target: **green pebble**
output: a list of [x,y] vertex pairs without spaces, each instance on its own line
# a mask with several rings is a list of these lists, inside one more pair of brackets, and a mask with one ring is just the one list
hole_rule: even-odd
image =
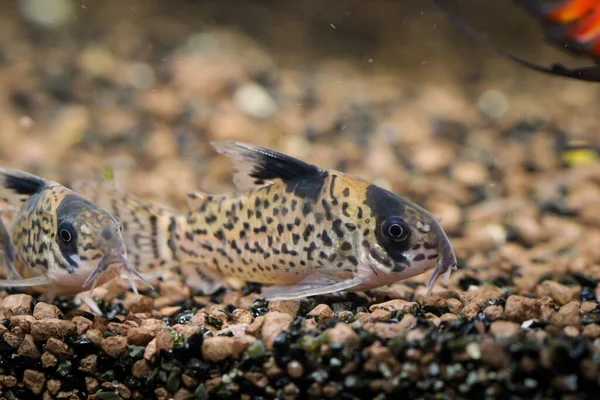
[[101,391],[100,391],[96,393],[97,397],[101,400],[122,400],[121,396],[113,392]]
[[130,345],[129,347],[128,345],[128,350],[129,356],[133,359],[140,359],[142,358],[145,351],[145,347],[141,346],[134,345]]
[[204,384],[199,384],[195,390],[194,392],[194,396],[199,400],[208,400],[209,398],[209,396],[205,389],[205,388]]
[[336,358],[331,358],[330,361],[330,366],[335,367],[340,367],[342,365],[342,361]]
[[66,360],[61,362],[60,362],[56,370],[58,374],[64,377],[70,374],[72,368],[72,364],[70,361]]
[[166,388],[170,393],[174,393],[179,389],[180,385],[180,371],[177,371],[173,370],[168,377],[166,384]]
[[264,344],[261,340],[257,340],[252,343],[249,346],[246,352],[249,357],[253,359],[259,358],[265,355],[266,355],[266,348]]

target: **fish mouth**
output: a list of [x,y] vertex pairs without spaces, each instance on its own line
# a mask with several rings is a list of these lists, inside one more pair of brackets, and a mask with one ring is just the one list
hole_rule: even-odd
[[439,276],[444,275],[446,285],[447,285],[451,272],[457,269],[457,260],[451,244],[444,232],[442,230],[443,240],[439,249],[441,256],[438,260],[437,264],[427,284],[428,288],[427,296],[430,296],[434,286]]
[[93,292],[103,275],[108,271],[110,267],[122,267],[125,271],[126,278],[127,278],[131,287],[139,299],[139,295],[135,281],[135,278],[139,279],[151,289],[153,289],[152,285],[135,269],[130,265],[126,257],[119,255],[109,255],[101,258],[97,266],[90,274],[82,286],[84,288],[88,287],[91,283],[90,295],[93,295]]

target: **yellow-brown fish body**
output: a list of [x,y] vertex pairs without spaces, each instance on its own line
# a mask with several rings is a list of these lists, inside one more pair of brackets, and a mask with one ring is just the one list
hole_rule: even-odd
[[127,254],[121,231],[121,224],[113,214],[57,183],[21,171],[0,168],[0,192],[8,198],[12,195],[20,200],[12,202],[16,212],[11,222],[11,229],[7,229],[3,222],[0,237],[7,265],[17,278],[13,280],[0,280],[0,287],[29,287],[37,291],[45,293],[51,298],[58,295],[74,295],[85,291],[84,287],[92,283],[92,288],[118,276],[122,267],[130,274],[138,275],[128,267]]
[[[341,291],[366,290],[411,277],[435,268],[430,284],[430,290],[438,275],[448,273],[457,263],[448,239],[436,219],[423,208],[362,179],[336,171],[326,170],[271,150],[239,142],[218,142],[213,144],[218,151],[229,156],[235,161],[237,169],[234,180],[240,192],[229,194],[210,195],[192,192],[189,212],[180,216],[160,208],[160,214],[152,211],[152,205],[122,193],[119,202],[114,198],[95,199],[90,185],[85,193],[118,214],[128,213],[128,221],[152,221],[144,224],[145,229],[134,229],[124,221],[124,234],[129,253],[141,257],[145,254],[154,254],[148,265],[135,265],[142,270],[151,266],[179,264],[184,271],[196,271],[202,278],[217,282],[230,275],[244,280],[270,284],[262,293],[269,299],[289,299]],[[149,249],[133,245],[135,235],[151,245]],[[143,231],[154,231],[152,235],[144,236]]]

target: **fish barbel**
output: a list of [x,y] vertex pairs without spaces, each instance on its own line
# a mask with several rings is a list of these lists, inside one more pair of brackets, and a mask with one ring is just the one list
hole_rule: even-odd
[[[119,275],[119,270],[124,269],[133,289],[137,293],[135,278],[145,281],[129,264],[119,221],[113,214],[57,183],[14,169],[0,168],[0,207],[14,214],[9,229],[0,218],[0,252],[4,253],[4,262],[15,278],[0,280],[0,287],[28,287],[44,294],[48,302],[56,296],[81,294],[86,291],[85,287],[91,286],[91,292],[98,286]],[[90,295],[81,297],[95,312],[101,313]]]
[[393,283],[434,269],[428,287],[429,294],[439,275],[445,274],[447,279],[451,271],[456,268],[456,258],[451,245],[439,222],[425,209],[393,193],[357,177],[332,170],[327,170],[269,149],[241,142],[224,141],[212,143],[217,151],[232,158],[235,164],[234,182],[238,192],[226,194],[189,193],[190,211],[180,214],[117,190],[110,184],[82,180],[75,187],[77,191],[118,215],[123,224],[123,234],[131,261],[136,269],[144,271],[178,265],[191,284],[209,294],[216,290],[227,276],[268,285],[262,292],[265,299],[293,299],[332,292],[365,290]]

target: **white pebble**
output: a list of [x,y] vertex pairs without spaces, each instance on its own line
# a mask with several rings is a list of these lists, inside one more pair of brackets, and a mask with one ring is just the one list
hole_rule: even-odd
[[144,63],[135,63],[128,69],[127,73],[129,82],[136,88],[142,90],[148,89],[154,84],[155,80],[155,74],[153,68],[148,65]]
[[486,90],[479,98],[477,104],[480,111],[485,115],[492,118],[498,118],[506,113],[509,107],[509,103],[507,98],[503,93],[496,90]]
[[237,107],[243,112],[253,117],[263,119],[269,118],[273,116],[277,110],[277,106],[274,100],[266,90],[260,85],[254,83],[250,83],[239,87],[234,94],[234,101]]
[[71,0],[22,0],[19,3],[24,18],[35,24],[48,28],[56,28],[62,26],[72,16],[73,4]]

